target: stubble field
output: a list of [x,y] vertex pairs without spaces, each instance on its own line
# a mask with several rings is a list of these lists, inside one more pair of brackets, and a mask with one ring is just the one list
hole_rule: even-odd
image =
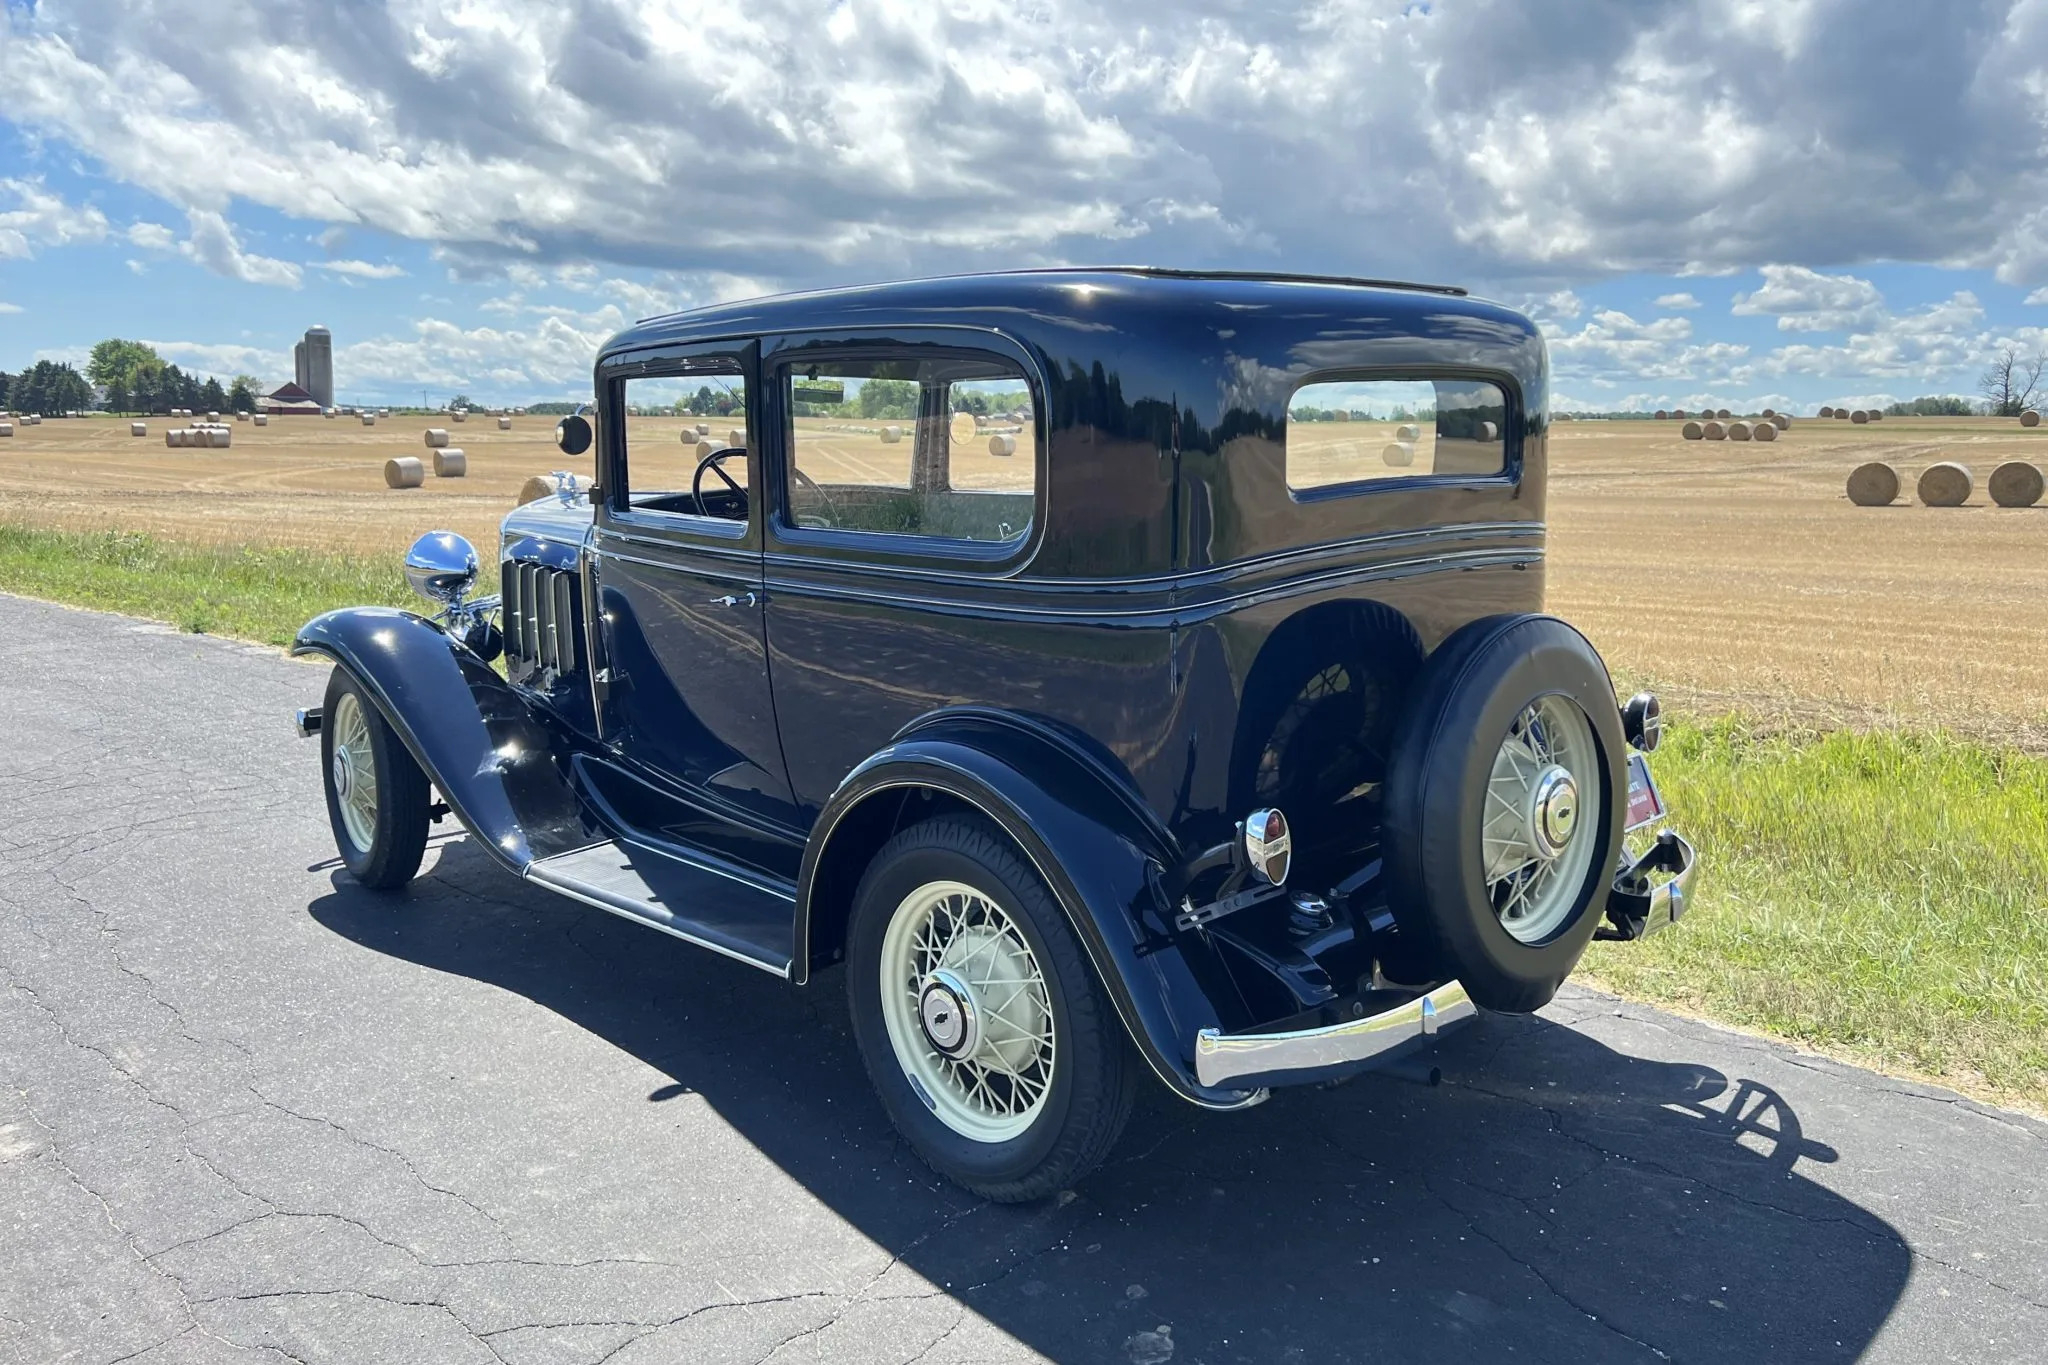
[[[1549,608],[1585,629],[1626,681],[1651,680],[1692,710],[1748,712],[1813,722],[1930,721],[2048,751],[2048,508],[1994,508],[1981,487],[1998,462],[2021,457],[2048,466],[2048,433],[1990,419],[1889,419],[1875,427],[1803,418],[1775,443],[1683,442],[1676,422],[1564,422],[1553,430],[1549,492]],[[133,530],[190,544],[307,548],[393,560],[420,530],[446,526],[487,545],[526,477],[573,463],[552,447],[553,417],[521,417],[504,433],[486,416],[447,427],[468,458],[469,475],[398,492],[383,487],[382,464],[390,456],[430,457],[421,433],[446,419],[388,418],[367,429],[352,419],[279,418],[263,429],[239,423],[230,450],[165,449],[162,419],[141,439],[113,420],[48,421],[0,443],[0,522],[79,531]],[[1980,488],[1965,508],[1853,508],[1842,494],[1846,471],[1864,459],[1890,459],[1908,476],[1945,457],[1969,464]],[[844,431],[812,448],[847,457],[850,480],[908,463],[910,447]],[[675,480],[685,478],[679,420],[638,419],[659,450],[675,450]],[[976,454],[998,483],[1013,466]]]

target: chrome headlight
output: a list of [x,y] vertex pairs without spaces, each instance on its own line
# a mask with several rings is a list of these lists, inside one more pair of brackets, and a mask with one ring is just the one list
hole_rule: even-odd
[[448,606],[457,605],[468,594],[479,572],[479,561],[476,551],[466,539],[450,531],[429,532],[414,542],[404,558],[404,573],[409,584],[425,598]]

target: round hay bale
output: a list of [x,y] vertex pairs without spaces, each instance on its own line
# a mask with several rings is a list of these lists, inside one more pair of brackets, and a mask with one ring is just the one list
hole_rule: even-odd
[[1412,424],[1403,424],[1396,429],[1395,440],[1399,442],[1412,444],[1419,441],[1421,435],[1419,426]]
[[232,429],[221,425],[206,432],[204,444],[210,448],[219,449],[230,448],[232,440]]
[[459,478],[466,476],[466,453],[460,448],[444,448],[434,452],[432,459],[433,474],[438,478]]
[[1917,487],[1919,498],[1924,505],[1932,507],[1952,507],[1965,505],[1973,490],[1972,476],[1967,467],[1957,462],[1947,461],[1932,465],[1920,475]]
[[1704,429],[1701,423],[1696,420],[1687,420],[1681,428],[1682,438],[1689,441],[1703,440]]
[[208,422],[217,423],[221,414],[217,411],[209,411],[207,415]]
[[1772,419],[1772,423],[1778,431],[1788,431],[1793,420],[1786,414],[1775,414]]
[[1407,467],[1412,465],[1415,457],[1414,445],[1403,442],[1394,442],[1386,445],[1383,450],[1383,460],[1387,465],[1397,467]]
[[244,422],[250,420],[251,413],[244,411],[237,411],[235,414],[235,420],[239,422]]
[[1752,440],[1768,443],[1775,441],[1779,431],[1778,425],[1771,421],[1761,421],[1754,424],[1752,428]]
[[972,414],[961,412],[952,415],[948,425],[948,432],[951,443],[962,445],[972,441],[977,431]]
[[2021,508],[2034,506],[2048,489],[2048,483],[2040,469],[2029,463],[2021,461],[2009,461],[1998,466],[1988,480],[1987,489],[1995,504],[2001,507]]
[[1333,413],[1333,420],[1341,422],[1348,422],[1352,420],[1351,413],[1347,410],[1338,410]]
[[252,421],[255,426],[267,426],[269,422],[269,415],[258,413],[253,416]]
[[430,449],[444,448],[449,445],[450,437],[447,429],[437,428],[426,429],[424,434],[425,444]]
[[1836,408],[1833,413],[1834,420],[1848,420],[1850,417],[1850,411],[1846,409]]
[[365,412],[361,416],[361,422],[366,427],[371,427],[375,425],[377,419],[374,414]]
[[425,468],[421,460],[415,457],[398,457],[387,460],[384,465],[384,477],[387,487],[394,489],[415,488],[424,484]]
[[1728,424],[1726,432],[1727,439],[1734,441],[1747,441],[1751,439],[1752,427],[1750,423],[1742,421],[1735,421]]
[[1717,420],[1713,420],[1705,423],[1703,427],[1703,439],[1710,441],[1718,441],[1726,438],[1727,430],[1723,423]]
[[744,448],[747,443],[747,436],[744,429],[735,428],[728,431],[727,446]]
[[186,443],[185,439],[186,433],[184,429],[178,428],[168,428],[165,433],[165,443],[167,448],[182,448]]
[[555,482],[546,476],[534,475],[525,480],[519,492],[517,505],[523,505],[548,496],[555,491]]
[[1499,427],[1492,421],[1483,421],[1478,424],[1475,439],[1484,442],[1492,442],[1499,439]]
[[140,422],[133,422],[130,427],[131,437],[141,437],[147,435],[147,428],[146,423]]
[[14,436],[14,425],[10,422],[0,422],[0,438],[10,438]]
[[1859,466],[1848,475],[1847,494],[1851,502],[1858,506],[1886,506],[1897,500],[1901,487],[1901,479],[1896,468],[1882,462],[1870,462]]
[[1725,408],[1720,408],[1714,414],[1715,417],[1724,422],[1730,419],[1731,413],[1729,409]]
[[329,406],[322,414],[325,419],[335,419],[338,415],[338,409]]
[[498,418],[498,429],[502,431],[508,431],[512,429],[512,419],[508,416],[502,416]]
[[457,423],[461,423],[466,421],[467,414],[466,410],[457,410],[451,413],[451,420]]
[[1870,410],[1867,415],[1870,422],[1877,422],[1883,419],[1884,413],[1879,410]]
[[989,437],[989,451],[992,456],[1004,457],[1013,456],[1016,451],[1016,439],[1013,435],[1003,434],[999,434]]
[[901,426],[889,425],[882,428],[880,434],[881,441],[886,444],[892,444],[901,442],[903,432]]
[[1777,415],[1774,409],[1765,408],[1760,415],[1766,420],[1774,419]]
[[1851,423],[1859,425],[1866,424],[1870,420],[1869,415],[1865,410],[1855,410],[1850,415],[1849,419]]
[[1667,420],[1668,416],[1667,410],[1659,409],[1654,414],[1656,420]]
[[1817,415],[1819,418],[1826,419],[1832,418],[1834,414],[1834,409],[1830,406],[1822,406],[1819,410]]
[[708,423],[699,422],[695,426],[696,432],[701,436],[709,436],[711,428]]
[[2020,416],[2019,421],[2022,428],[2030,428],[2037,427],[2041,421],[2039,412],[2034,410],[2026,410]]
[[710,456],[717,447],[707,438],[700,437],[693,448],[694,457],[700,461]]

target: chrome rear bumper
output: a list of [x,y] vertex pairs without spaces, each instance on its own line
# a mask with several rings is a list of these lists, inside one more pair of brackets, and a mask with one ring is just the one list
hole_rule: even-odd
[[1418,998],[1375,1015],[1297,1032],[1226,1035],[1215,1029],[1202,1029],[1197,1036],[1195,1061],[1198,1080],[1204,1085],[1248,1088],[1264,1084],[1309,1082],[1385,1058],[1415,1042],[1470,1020],[1477,1011],[1463,986],[1453,980]]

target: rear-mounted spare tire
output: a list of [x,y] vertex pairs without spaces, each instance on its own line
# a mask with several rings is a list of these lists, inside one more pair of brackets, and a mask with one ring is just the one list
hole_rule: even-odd
[[1581,634],[1557,618],[1533,614],[1488,617],[1458,630],[1424,661],[1388,760],[1382,847],[1390,905],[1414,968],[1461,980],[1477,1004],[1496,1010],[1527,1013],[1548,1003],[1579,960],[1603,914],[1623,832],[1618,802],[1625,789],[1625,743],[1611,680],[1598,654]]

